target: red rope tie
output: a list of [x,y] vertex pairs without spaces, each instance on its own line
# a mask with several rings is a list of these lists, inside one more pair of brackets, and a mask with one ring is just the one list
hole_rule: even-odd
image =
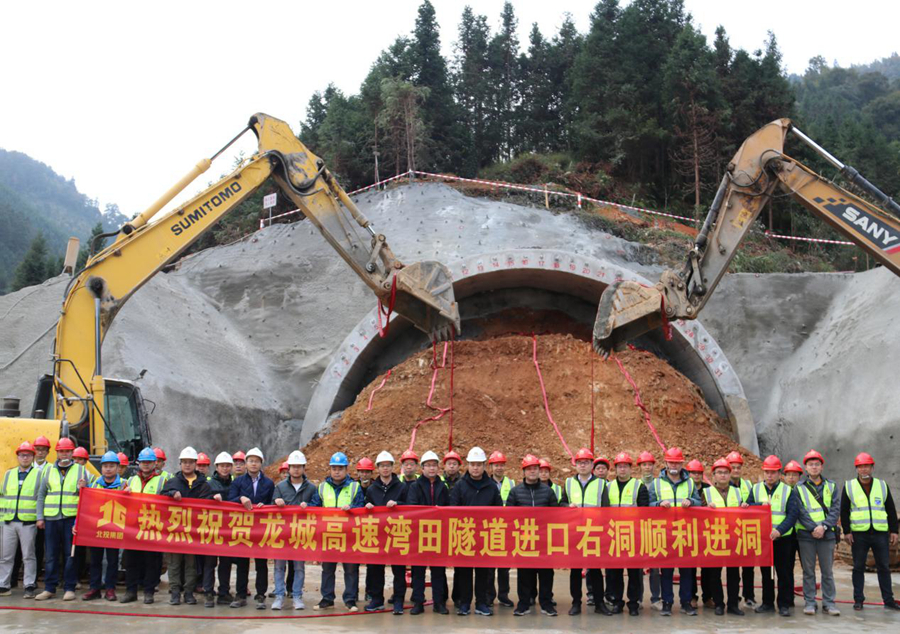
[[617,355],[613,354],[611,356],[616,362],[620,370],[633,390],[635,406],[639,408],[642,412],[646,423],[656,441],[664,453],[666,451],[666,447],[660,438],[656,430],[651,421],[651,416],[649,411],[643,402],[641,396],[639,389],[635,382],[630,375]]
[[546,389],[540,368],[537,356],[537,336],[532,333],[533,347],[533,362],[536,370],[540,385],[545,411],[549,421],[554,428],[565,450],[568,454],[574,465],[574,456],[564,439],[557,424],[553,418],[551,411],[550,411]]
[[[384,338],[388,331],[390,319],[394,308],[396,297],[396,291],[397,277],[394,275],[391,286],[390,297],[387,312],[383,313],[384,308],[381,299],[378,299],[377,308],[377,326],[380,337]],[[382,327],[382,315],[386,317],[384,325]]]
[[453,414],[454,410],[453,406],[454,386],[454,371],[455,367],[454,358],[455,329],[451,325],[450,354],[450,383],[449,406],[449,420],[448,443],[448,451],[453,451]]
[[389,369],[379,385],[373,390],[370,394],[366,411],[371,411],[373,406],[373,401],[375,394],[383,388],[387,380],[390,376],[392,372],[392,369]]
[[[412,429],[409,450],[413,449],[418,428],[423,424],[430,421],[440,420],[447,412],[451,411],[451,407],[445,408],[440,408],[432,405],[432,400],[436,387],[436,381],[439,370],[446,367],[449,346],[447,342],[444,343],[444,347],[441,365],[437,365],[437,355],[436,350],[437,344],[436,339],[433,343],[433,357],[432,364],[433,372],[430,384],[430,387],[425,406],[439,413],[421,420],[416,423]],[[452,360],[451,362],[451,381],[452,379]]]

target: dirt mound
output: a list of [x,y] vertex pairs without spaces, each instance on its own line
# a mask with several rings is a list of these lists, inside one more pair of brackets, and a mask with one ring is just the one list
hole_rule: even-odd
[[[454,343],[453,447],[464,456],[473,445],[507,453],[511,476],[518,475],[518,462],[526,452],[550,459],[557,478],[573,473],[569,455],[547,416],[533,356],[533,337],[508,335],[481,341],[462,341]],[[661,461],[662,453],[635,402],[635,393],[614,360],[602,361],[593,354],[588,343],[567,334],[538,335],[537,356],[547,393],[549,407],[561,435],[572,452],[591,443],[591,365],[593,357],[594,387],[595,445],[597,453],[610,457],[623,450],[635,455],[648,449]],[[383,374],[365,388],[328,434],[314,439],[304,448],[313,480],[326,476],[328,457],[335,451],[345,451],[353,462],[364,456],[372,457],[385,448],[397,456],[409,447],[414,424],[441,412],[425,405],[432,383],[433,350],[429,349],[408,359],[394,368],[381,389]],[[698,387],[661,359],[643,350],[626,350],[618,357],[636,384],[663,444],[681,447],[689,458],[699,458],[708,468],[714,460],[737,448],[744,456],[749,474],[759,473],[760,460],[741,447],[728,434],[729,426],[708,407]],[[450,418],[448,413],[438,419],[420,423],[413,448],[420,455],[429,448],[441,454],[448,449]],[[450,354],[448,350],[446,368],[438,370],[431,404],[437,409],[449,406]],[[437,366],[442,364],[443,346],[436,351]]]

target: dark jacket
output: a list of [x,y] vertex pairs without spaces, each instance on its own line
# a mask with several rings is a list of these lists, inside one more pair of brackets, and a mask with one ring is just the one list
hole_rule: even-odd
[[439,477],[444,483],[447,486],[448,490],[452,490],[462,477],[461,473],[457,473],[455,477],[452,478],[445,474]]
[[395,474],[391,474],[391,481],[387,484],[383,483],[380,477],[373,480],[365,490],[365,503],[370,503],[374,506],[386,506],[387,502],[394,501],[400,504],[405,504],[407,497],[407,488],[415,484],[419,480],[406,484],[402,483],[399,477]]
[[[601,507],[610,507],[609,492],[611,487],[618,487],[620,495],[627,483],[623,483],[616,478],[608,483],[608,485],[604,490],[602,496]],[[637,507],[645,507],[649,506],[650,498],[648,489],[639,479],[638,482]]]
[[[888,533],[898,533],[898,517],[890,488],[885,482],[887,489],[887,495],[884,504],[888,522]],[[845,534],[851,533],[850,514],[850,510],[851,506],[849,497],[847,493],[846,483],[842,488],[840,513],[841,525]],[[870,526],[867,532],[872,533],[876,532],[874,528]],[[869,482],[874,482],[874,479]]]
[[308,504],[316,491],[316,487],[309,479],[304,476],[300,488],[296,489],[290,481],[290,477],[276,484],[273,495],[273,501],[282,498],[287,506],[297,506],[304,502]]
[[162,495],[173,497],[176,492],[181,494],[182,498],[195,499],[211,499],[213,495],[212,491],[205,477],[199,473],[195,473],[195,478],[192,487],[180,470],[174,476],[167,480],[160,493]]
[[488,475],[484,473],[480,480],[474,480],[468,471],[458,482],[450,493],[450,506],[503,506],[503,501],[500,494],[500,490]]
[[556,497],[555,493],[550,487],[539,481],[534,484],[529,484],[524,481],[514,486],[506,500],[506,506],[543,507],[555,507],[559,505],[559,501]]
[[221,477],[217,471],[211,476],[207,480],[213,495],[217,494],[221,494],[223,501],[228,501],[228,492],[233,481],[233,477],[230,475],[226,478]]
[[274,482],[260,471],[256,494],[254,494],[253,487],[253,483],[249,473],[239,476],[233,480],[228,493],[228,501],[240,503],[240,497],[247,497],[253,505],[260,504],[268,505],[272,503],[274,488]]
[[[346,476],[339,485],[334,483],[329,475],[319,486],[329,486],[335,489],[335,498],[339,497],[340,490],[354,484],[358,486],[357,494],[353,497],[350,506],[352,508],[360,508],[365,506],[365,499],[363,490],[359,483]],[[316,487],[311,499],[308,503],[309,506],[316,507],[323,507],[323,500],[319,494],[318,487]]]
[[406,505],[429,506],[448,506],[450,503],[450,497],[451,493],[446,484],[436,477],[433,483],[427,477],[422,476],[413,483],[406,486]]

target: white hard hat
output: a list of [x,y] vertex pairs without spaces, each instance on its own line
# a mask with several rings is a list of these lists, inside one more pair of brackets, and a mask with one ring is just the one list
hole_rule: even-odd
[[198,454],[196,450],[192,447],[189,446],[184,448],[181,452],[179,456],[179,460],[198,460]]
[[231,455],[226,452],[221,452],[215,459],[215,465],[222,464],[234,464],[234,462]]
[[261,451],[258,447],[254,447],[246,453],[246,457],[248,458],[252,456],[258,457],[260,460],[264,460],[264,457]]
[[289,466],[296,465],[301,465],[305,466],[307,464],[307,460],[304,454],[301,451],[297,450],[291,453],[288,458],[287,463]]
[[421,460],[421,465],[428,461],[434,461],[439,462],[440,460],[438,456],[435,452],[431,451],[427,451],[422,455]]
[[383,462],[395,463],[395,459],[391,453],[387,451],[381,451],[376,458],[375,463],[377,465]]
[[483,449],[476,446],[471,448],[467,455],[466,462],[487,462],[487,457]]

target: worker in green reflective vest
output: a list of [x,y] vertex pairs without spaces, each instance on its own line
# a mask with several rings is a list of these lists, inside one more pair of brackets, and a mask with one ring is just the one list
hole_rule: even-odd
[[[726,457],[732,469],[730,480],[731,485],[739,488],[742,500],[751,503],[752,487],[753,483],[749,480],[741,477],[744,461],[740,453],[736,451],[733,451]],[[742,594],[747,607],[756,608],[755,593],[755,580],[754,567],[742,567],[741,584]]]
[[461,456],[456,452],[450,449],[444,456],[442,460],[444,473],[440,476],[441,481],[447,486],[448,490],[452,490],[461,477],[460,469],[462,461]]
[[[627,452],[620,452],[614,459],[616,478],[607,485],[603,493],[602,507],[645,507],[649,505],[649,493],[647,487],[639,480],[632,477],[633,459]],[[613,601],[612,614],[621,614],[625,605],[624,569],[619,568],[607,570],[606,577],[608,589]],[[630,616],[638,616],[643,589],[643,571],[639,568],[628,568],[627,604]],[[594,592],[595,604],[599,599],[596,588]]]
[[891,492],[886,482],[873,476],[875,461],[869,453],[861,453],[854,459],[858,477],[846,482],[843,491],[841,505],[841,520],[845,540],[851,545],[853,561],[852,579],[854,596],[854,610],[862,610],[865,599],[864,590],[864,577],[866,561],[869,551],[873,551],[879,584],[885,609],[900,610],[899,606],[894,599],[889,568],[889,547],[898,542],[898,518]]
[[[504,454],[499,451],[495,451],[489,456],[488,463],[492,482],[497,486],[504,506],[512,489],[516,484],[514,480],[505,476],[506,458]],[[501,606],[512,608],[514,604],[509,597],[510,587],[509,574],[510,568],[496,568],[496,585],[493,576],[494,569],[491,569],[492,577],[488,592],[489,606],[496,599]]]
[[[144,604],[153,604],[154,594],[159,583],[162,567],[162,554],[158,552],[139,550],[124,550],[123,561],[126,573],[126,591],[119,603],[129,603],[137,600],[138,587],[142,585],[144,595],[143,600]],[[152,448],[146,446],[138,454],[138,473],[129,479],[127,486],[124,490],[134,494],[159,495],[164,485],[164,478],[156,472],[157,456]]]
[[[769,455],[763,462],[764,480],[752,486],[753,501],[759,505],[769,506],[772,517],[772,530],[770,536],[773,542],[773,561],[774,571],[778,581],[777,606],[780,615],[786,617],[791,616],[790,608],[794,590],[794,567],[796,544],[795,525],[799,517],[799,493],[781,481],[782,462],[777,456]],[[776,606],[775,581],[773,575],[773,567],[761,567],[762,587],[762,600],[754,611],[758,613],[773,612]]]
[[558,501],[562,501],[562,489],[561,485],[557,484],[552,481],[552,465],[547,459],[540,459],[540,481],[550,487],[556,496]]
[[157,472],[162,478],[162,485],[164,485],[166,481],[172,477],[172,474],[166,471],[165,467],[167,459],[164,450],[156,446],[153,450],[157,458],[156,468]]
[[419,457],[412,449],[408,449],[401,454],[400,463],[400,480],[404,483],[413,482],[420,477],[417,472],[419,465]]
[[[816,561],[820,568],[823,613],[833,616],[841,614],[836,605],[836,590],[833,572],[834,553],[839,535],[840,509],[840,496],[834,482],[823,478],[824,457],[817,451],[811,449],[803,459],[807,474],[806,479],[795,488],[800,499],[798,521],[794,528],[803,574],[804,615],[815,615],[817,608]],[[795,469],[802,470],[796,462],[792,461],[784,468],[785,484],[790,485],[788,474],[793,475]]]
[[[739,488],[731,484],[732,465],[727,458],[720,458],[712,466],[713,485],[703,490],[705,505],[712,508],[747,508],[751,504],[743,499]],[[739,567],[728,567],[726,571],[727,595],[727,610],[729,614],[743,617],[744,613],[740,608],[740,594],[741,572]],[[715,615],[725,615],[726,606],[721,579],[721,567],[715,568],[703,568],[701,572],[705,582],[710,587],[715,608]]]
[[0,530],[0,596],[11,596],[12,576],[17,549],[21,549],[24,571],[23,575],[24,591],[23,598],[34,599],[37,574],[37,564],[35,551],[37,530],[36,525],[37,498],[41,471],[34,466],[35,449],[31,442],[25,441],[16,448],[18,466],[7,471],[3,478],[0,493],[0,519],[2,523]]

